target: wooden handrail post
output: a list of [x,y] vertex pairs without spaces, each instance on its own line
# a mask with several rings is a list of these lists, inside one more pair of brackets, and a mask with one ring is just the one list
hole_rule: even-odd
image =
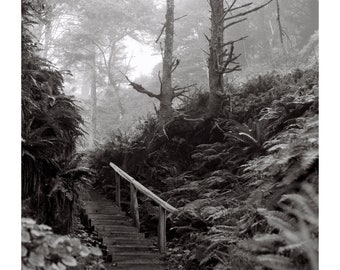
[[134,225],[138,228],[139,231],[140,227],[139,212],[138,207],[137,190],[133,184],[131,182],[130,184],[130,203],[131,213],[133,217],[134,221]]
[[164,254],[166,251],[166,210],[161,206],[159,206],[159,218],[158,231],[158,235],[159,247],[160,253]]
[[116,203],[118,206],[119,208],[121,205],[121,194],[120,181],[120,177],[118,173],[115,173],[115,181],[116,193],[115,200],[116,198]]
[[[121,169],[116,165],[110,161],[110,165],[115,171],[118,175],[130,183],[130,204],[131,214],[134,220],[135,225],[139,231],[140,227],[139,212],[138,208],[137,191],[141,192],[143,194],[151,199],[159,205],[159,213],[158,234],[158,241],[160,253],[164,254],[166,251],[166,212],[173,213],[178,213],[179,210],[172,206],[170,204],[163,200],[151,191]],[[116,197],[120,199],[120,194]],[[116,180],[116,185],[118,182]]]

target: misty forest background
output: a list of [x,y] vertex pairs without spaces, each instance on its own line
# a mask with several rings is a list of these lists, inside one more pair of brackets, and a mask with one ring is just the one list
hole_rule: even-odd
[[[168,251],[166,258],[171,269],[318,269],[318,94],[319,84],[318,61],[318,0],[294,0],[250,1],[146,0],[132,1],[84,0],[22,0],[22,174],[22,264],[25,269],[99,269],[105,265],[99,249],[91,249],[88,256],[65,252],[67,243],[46,253],[40,246],[47,235],[60,239],[67,234],[73,237],[73,250],[85,251],[82,245],[101,246],[82,224],[79,217],[82,207],[81,195],[91,188],[99,189],[110,199],[114,194],[114,172],[107,164],[114,162],[163,199],[181,210],[168,216]],[[141,230],[151,237],[157,233],[157,206],[140,196]]]

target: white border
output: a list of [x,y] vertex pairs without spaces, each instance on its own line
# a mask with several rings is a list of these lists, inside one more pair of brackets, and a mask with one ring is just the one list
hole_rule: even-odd
[[1,82],[0,80],[1,97],[0,102],[1,114],[1,136],[0,140],[1,144],[1,187],[0,202],[1,212],[0,233],[1,237],[0,252],[0,269],[21,269],[21,224],[20,220],[21,212],[21,168],[20,164],[21,148],[20,140],[21,134],[20,117],[21,119],[21,99],[20,101],[21,83],[20,75],[21,61],[20,57],[21,47],[21,1],[13,1],[13,0],[2,3],[0,18],[1,37],[0,48],[0,57],[1,61],[0,68]]

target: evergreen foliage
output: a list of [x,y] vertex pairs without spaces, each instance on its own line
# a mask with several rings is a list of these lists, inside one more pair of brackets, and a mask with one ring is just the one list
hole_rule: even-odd
[[[22,1],[22,197],[24,201],[24,215],[26,215],[25,210],[29,210],[39,221],[59,227],[60,232],[68,231],[72,222],[72,206],[75,200],[76,190],[73,186],[77,184],[65,174],[65,170],[77,167],[75,160],[71,161],[75,152],[77,138],[83,134],[81,127],[82,121],[79,110],[73,98],[64,94],[63,89],[63,72],[58,71],[48,60],[39,57],[38,53],[39,47],[31,31],[31,26],[35,24],[34,17],[37,13],[44,11],[41,1]],[[69,217],[67,224],[60,224],[61,220],[57,217],[64,209]],[[60,201],[69,203],[61,205]],[[88,176],[88,171],[83,173]],[[57,195],[58,199],[52,200]],[[61,223],[65,223],[65,218]]]

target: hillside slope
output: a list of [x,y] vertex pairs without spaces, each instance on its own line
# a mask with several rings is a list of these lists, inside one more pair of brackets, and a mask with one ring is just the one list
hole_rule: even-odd
[[[110,197],[114,187],[110,181],[113,177],[113,171],[106,165],[111,161],[123,167],[133,176],[180,210],[179,214],[169,216],[168,223],[172,229],[168,232],[169,246],[169,258],[173,269],[264,269],[268,267],[272,269],[317,269],[318,211],[317,191],[318,187],[318,66],[305,70],[296,70],[284,76],[273,73],[255,78],[240,86],[230,86],[232,95],[226,98],[220,117],[216,119],[202,119],[207,103],[207,95],[203,93],[197,95],[180,109],[180,113],[172,122],[161,128],[157,127],[157,121],[151,118],[143,124],[132,138],[114,135],[111,140],[92,153],[89,157],[93,169],[97,170],[99,178],[97,185],[104,188]],[[157,208],[148,200],[141,198],[142,229],[151,235],[156,233],[157,217]]]

